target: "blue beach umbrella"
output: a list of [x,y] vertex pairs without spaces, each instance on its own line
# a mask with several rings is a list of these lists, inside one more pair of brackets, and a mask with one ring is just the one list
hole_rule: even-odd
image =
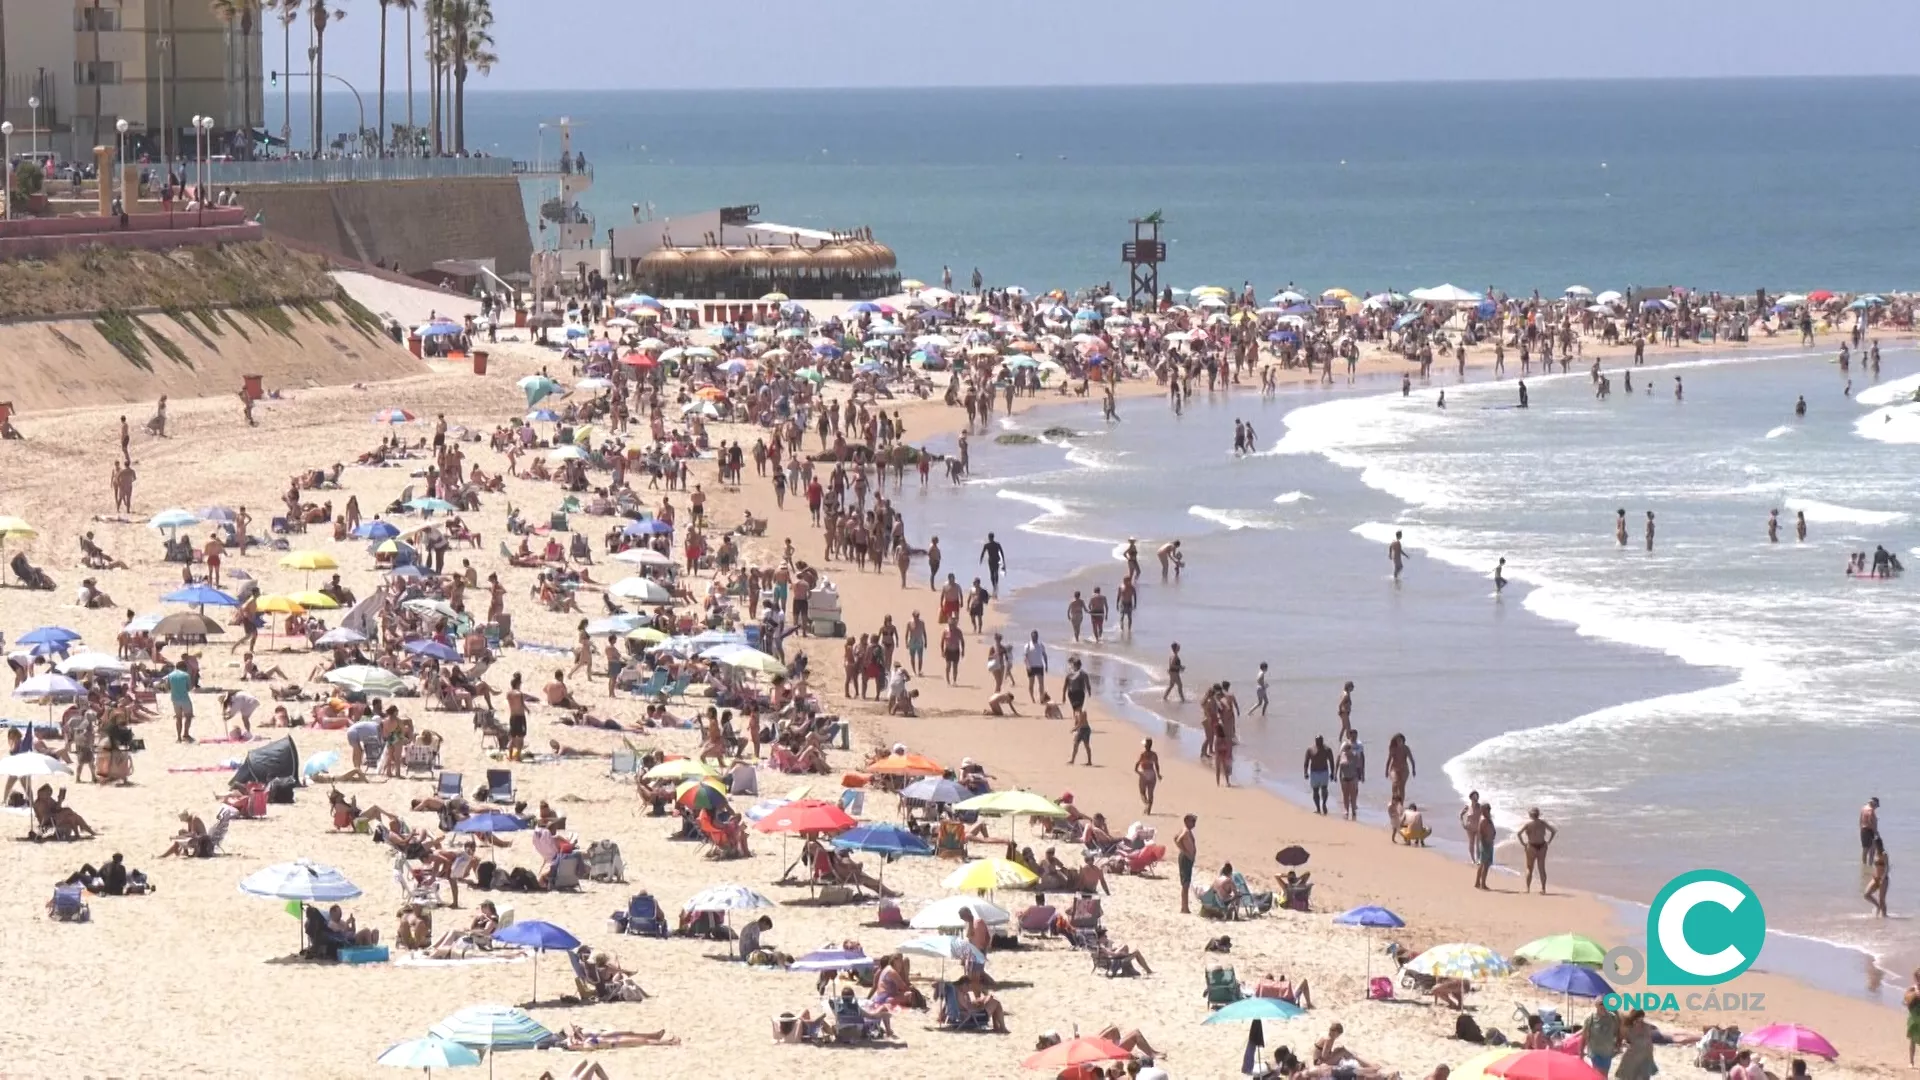
[[1569,997],[1596,998],[1614,992],[1613,987],[1596,971],[1584,965],[1569,963],[1565,963],[1533,973],[1529,977],[1529,981],[1543,989],[1560,992]]
[[530,422],[555,423],[560,419],[556,413],[549,409],[537,409],[527,414],[526,420]]
[[419,579],[434,576],[429,572],[416,563],[411,562],[399,566],[390,571],[387,576],[391,578],[410,579]]
[[48,645],[65,646],[82,640],[81,635],[68,628],[56,626],[47,626],[34,629],[20,636],[17,640],[17,644],[34,645],[44,644]]
[[882,855],[890,858],[901,856],[930,856],[933,852],[925,840],[909,830],[890,823],[861,824],[832,837],[830,844],[842,850]]
[[1214,1012],[1204,1021],[1204,1025],[1261,1020],[1284,1020],[1302,1016],[1306,1011],[1299,1006],[1278,998],[1249,997],[1225,1006]]
[[199,606],[209,605],[222,606],[238,606],[239,602],[237,598],[223,591],[204,584],[196,584],[164,595],[161,599],[165,602],[189,604]]
[[430,1034],[488,1054],[489,1073],[491,1077],[492,1055],[501,1051],[538,1049],[554,1042],[555,1034],[520,1009],[494,1004],[482,1004],[462,1009],[430,1028]]
[[849,306],[848,312],[858,314],[869,314],[880,313],[884,310],[878,304],[868,301],[862,301]]
[[433,497],[423,497],[414,499],[405,504],[408,508],[425,513],[449,513],[456,512],[458,508],[446,500]]
[[813,351],[816,355],[832,359],[837,359],[843,355],[843,351],[840,347],[830,344],[815,345]]
[[352,530],[352,535],[361,539],[380,540],[390,539],[398,536],[400,531],[396,526],[383,520],[375,519],[368,521],[364,521]]
[[406,652],[447,662],[458,662],[461,657],[458,651],[447,645],[433,639],[421,639],[406,642],[403,646]]
[[496,812],[486,812],[472,815],[456,824],[454,831],[465,833],[485,833],[496,834],[523,830],[528,827],[523,820],[512,815]]
[[901,792],[901,797],[925,802],[950,805],[964,800],[972,794],[952,780],[941,777],[927,777],[906,786]]
[[655,535],[673,532],[673,527],[657,519],[650,518],[633,521],[622,530],[624,535],[631,537]]
[[200,520],[232,524],[237,522],[237,516],[234,511],[228,508],[219,506],[211,506],[200,509],[199,514]]
[[179,529],[193,525],[201,519],[196,513],[182,509],[175,508],[162,511],[149,520],[148,527],[171,534]]
[[[572,950],[580,947],[581,942],[566,930],[548,922],[537,920],[525,920],[499,929],[492,937],[494,941],[531,948],[539,952],[549,950]],[[534,972],[533,992],[529,1004],[538,1004],[537,987],[538,961],[537,955],[533,964]]]
[[376,1064],[392,1067],[424,1069],[429,1079],[433,1068],[451,1068],[472,1067],[480,1065],[480,1056],[469,1047],[432,1036],[407,1040],[390,1047],[376,1059]]
[[[1333,920],[1338,925],[1358,926],[1371,930],[1377,928],[1396,928],[1405,926],[1404,920],[1391,910],[1375,905],[1362,905],[1337,915]],[[1366,951],[1366,977],[1371,980],[1372,939],[1370,931]]]

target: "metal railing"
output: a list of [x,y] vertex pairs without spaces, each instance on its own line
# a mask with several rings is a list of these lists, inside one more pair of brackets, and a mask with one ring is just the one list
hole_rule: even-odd
[[322,183],[514,176],[530,171],[527,163],[498,157],[445,158],[355,158],[211,163],[210,184],[218,185]]

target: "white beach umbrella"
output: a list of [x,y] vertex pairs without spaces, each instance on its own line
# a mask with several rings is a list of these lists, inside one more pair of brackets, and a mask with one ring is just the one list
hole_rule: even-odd
[[325,681],[350,691],[389,696],[398,694],[406,690],[406,684],[401,677],[383,668],[367,665],[351,665],[327,673],[324,677]]
[[666,589],[657,583],[642,577],[635,576],[623,579],[607,589],[608,594],[614,598],[642,604],[668,604],[672,602],[672,594]]
[[306,903],[332,903],[355,899],[363,892],[334,867],[304,859],[298,859],[291,862],[276,864],[255,872],[242,880],[238,889],[243,893],[262,898],[300,901]]
[[725,912],[776,907],[773,901],[755,891],[739,885],[728,884],[709,888],[697,894],[686,903],[683,910],[690,913],[707,912]]
[[1564,292],[1566,296],[1583,298],[1593,296],[1593,290],[1587,287],[1580,285],[1574,285],[1566,288]]
[[362,643],[368,640],[364,634],[344,626],[333,628],[317,639],[317,644],[322,646],[349,645]]
[[1597,303],[1606,304],[1611,304],[1616,303],[1623,299],[1623,294],[1614,290],[1608,290],[1599,293],[1594,298]]
[[117,674],[125,673],[131,670],[130,665],[116,656],[99,652],[82,652],[58,664],[56,671],[68,676],[92,674],[98,672]]
[[69,774],[70,768],[58,759],[41,753],[32,752],[11,754],[0,758],[0,777],[25,778]]
[[13,689],[12,696],[17,699],[37,702],[84,696],[85,688],[74,680],[58,673],[46,672],[30,678]]
[[674,560],[669,556],[648,547],[635,547],[618,552],[612,556],[613,560],[631,565],[650,566],[674,566]]
[[1011,921],[1010,913],[980,896],[949,896],[927,905],[914,915],[909,924],[914,929],[938,930],[960,928],[966,924],[960,917],[961,910],[969,910],[975,919],[983,920],[990,926],[1005,925]]

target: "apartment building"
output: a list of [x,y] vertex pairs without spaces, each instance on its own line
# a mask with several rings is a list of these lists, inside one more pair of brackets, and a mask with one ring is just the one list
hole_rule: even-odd
[[127,121],[130,153],[180,157],[193,152],[192,116],[213,116],[219,153],[227,152],[232,133],[264,126],[262,34],[267,17],[255,11],[249,31],[245,21],[226,22],[207,0],[0,0],[0,27],[4,32],[4,78],[0,78],[0,113],[14,124],[13,151],[22,152],[22,137],[68,157],[86,157],[94,145],[115,143],[120,119]]

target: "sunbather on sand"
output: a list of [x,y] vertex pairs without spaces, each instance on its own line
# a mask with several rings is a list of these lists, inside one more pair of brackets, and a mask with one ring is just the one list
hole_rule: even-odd
[[1312,1009],[1312,1003],[1309,982],[1303,978],[1296,984],[1284,975],[1275,980],[1271,975],[1266,980],[1275,983],[1278,987],[1278,999],[1293,1003],[1305,1009]]
[[557,1045],[562,1049],[576,1051],[587,1051],[644,1046],[668,1046],[679,1045],[681,1040],[677,1037],[668,1036],[665,1030],[653,1032],[623,1031],[587,1031],[577,1026],[570,1026]]
[[595,954],[590,966],[594,974],[594,980],[608,996],[621,1001],[634,1002],[644,1001],[651,996],[634,979],[635,973],[622,968],[604,951]]
[[499,922],[493,901],[484,901],[479,910],[465,930],[448,931],[426,954],[431,958],[444,960],[465,958],[475,951],[491,949],[492,935],[498,928]]
[[1137,950],[1117,942],[1104,941],[1094,945],[1094,952],[1097,958],[1105,962],[1131,961],[1147,974],[1151,975],[1153,972],[1145,957]]
[[431,915],[422,904],[409,904],[401,914],[396,932],[395,944],[401,949],[424,949],[432,946],[432,926]]
[[549,740],[550,753],[559,758],[579,758],[604,756],[595,752],[563,745],[557,740]]
[[32,806],[34,816],[43,828],[51,828],[57,838],[71,839],[82,833],[89,838],[97,835],[90,825],[75,811],[65,806],[66,789],[62,788],[58,796],[54,797],[50,785],[42,784],[37,790]]
[[986,1012],[995,1033],[1007,1033],[1003,1007],[999,1000],[987,990],[984,979],[984,972],[976,968],[969,972],[957,987],[962,1007],[971,1012]]
[[178,815],[183,824],[182,832],[176,834],[168,848],[161,853],[159,857],[179,856],[193,858],[203,857],[210,852],[206,826],[201,818],[190,811],[183,811]]

